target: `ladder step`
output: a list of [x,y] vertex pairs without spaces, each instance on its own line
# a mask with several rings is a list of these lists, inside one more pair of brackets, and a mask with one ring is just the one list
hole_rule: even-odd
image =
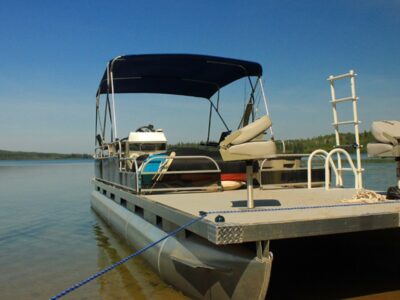
[[[351,168],[337,168],[337,171],[353,171],[353,169]],[[358,173],[360,173],[366,170],[363,168],[361,169],[356,169],[354,170]]]
[[349,101],[354,101],[358,100],[358,97],[347,97],[343,98],[335,99],[329,102],[333,103],[337,103]]
[[338,168],[337,171],[353,171],[353,169],[351,168]]
[[354,73],[354,71],[350,71],[350,72],[345,74],[334,76],[331,75],[327,80],[332,81],[333,81],[349,77],[353,77],[357,74]]
[[333,126],[346,125],[351,124],[356,125],[361,123],[360,121],[356,122],[358,121],[344,121],[342,122],[332,123]]

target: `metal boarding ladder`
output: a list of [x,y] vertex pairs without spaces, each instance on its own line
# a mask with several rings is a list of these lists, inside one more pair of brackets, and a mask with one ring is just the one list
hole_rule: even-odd
[[[348,73],[336,76],[331,76],[327,79],[330,83],[331,93],[331,101],[333,113],[333,122],[332,124],[334,128],[336,141],[336,147],[330,153],[329,157],[336,153],[337,155],[337,164],[338,182],[339,186],[343,186],[342,171],[352,171],[355,176],[355,188],[362,188],[363,185],[362,180],[361,152],[361,147],[359,137],[359,126],[360,122],[358,118],[357,101],[359,99],[356,95],[355,80],[356,73],[352,69]],[[356,150],[356,155],[357,165],[355,169],[351,160],[349,161],[351,168],[343,168],[340,153],[344,154],[348,158],[350,157],[343,148],[349,145],[341,145],[340,138],[339,126],[350,124],[354,125],[355,144],[353,146]],[[335,81],[347,78],[351,79],[350,80],[351,96],[343,98],[336,98]],[[337,104],[352,101],[353,115],[353,120],[345,121],[339,121],[337,109]],[[326,165],[329,168],[328,162]]]

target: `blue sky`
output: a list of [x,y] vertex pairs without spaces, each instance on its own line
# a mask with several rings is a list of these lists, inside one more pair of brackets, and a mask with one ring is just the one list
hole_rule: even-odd
[[[369,128],[373,119],[399,119],[400,97],[400,0],[271,1],[15,1],[3,1],[0,13],[1,27],[0,62],[0,149],[57,152],[91,152],[93,147],[95,92],[107,61],[120,54],[165,53],[196,53],[224,56],[257,61],[263,65],[265,81],[276,138],[309,137],[332,132],[329,86],[326,78],[332,74],[341,74],[353,69],[357,71],[357,91],[360,98],[359,113],[363,130]],[[148,97],[134,103],[122,97],[117,103],[120,125],[119,132],[122,136],[142,125],[150,123],[164,128],[171,142],[200,140],[206,137],[207,106],[202,102],[165,99],[157,96],[153,105]],[[239,109],[243,103],[243,87],[237,95],[225,94]],[[166,114],[163,105],[171,110]]]

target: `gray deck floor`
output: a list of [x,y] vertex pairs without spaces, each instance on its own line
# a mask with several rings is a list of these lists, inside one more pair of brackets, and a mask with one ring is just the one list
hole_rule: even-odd
[[[156,205],[158,204],[172,209],[186,215],[198,216],[200,211],[220,211],[208,215],[203,222],[208,224],[208,230],[199,230],[200,233],[208,232],[208,239],[216,243],[232,243],[259,240],[275,239],[339,233],[399,227],[400,201],[386,201],[373,204],[344,202],[343,200],[350,199],[357,193],[355,189],[332,189],[327,191],[323,188],[309,189],[254,190],[255,209],[251,210],[247,209],[246,190],[227,191],[223,192],[146,195],[145,197]],[[214,220],[217,214],[224,215],[225,223],[215,223]],[[233,237],[227,240],[222,237],[228,233]]]

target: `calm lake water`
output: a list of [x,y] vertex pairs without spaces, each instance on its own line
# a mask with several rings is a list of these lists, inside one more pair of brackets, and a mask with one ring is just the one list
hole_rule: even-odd
[[[46,299],[98,271],[134,252],[91,211],[89,202],[92,189],[90,179],[93,175],[93,163],[89,161],[30,161],[19,162],[7,161],[0,164],[0,299]],[[367,299],[400,299],[400,263],[398,257],[400,234],[396,231],[378,231],[367,237],[360,235],[344,235],[337,238],[325,237],[273,242],[271,247],[275,257],[269,295],[271,299],[294,298],[334,299],[369,295]],[[132,260],[66,296],[65,299],[186,299],[181,293],[163,282],[140,257]],[[365,187],[386,191],[387,185],[395,185],[395,163],[363,165],[370,176],[365,177]]]

